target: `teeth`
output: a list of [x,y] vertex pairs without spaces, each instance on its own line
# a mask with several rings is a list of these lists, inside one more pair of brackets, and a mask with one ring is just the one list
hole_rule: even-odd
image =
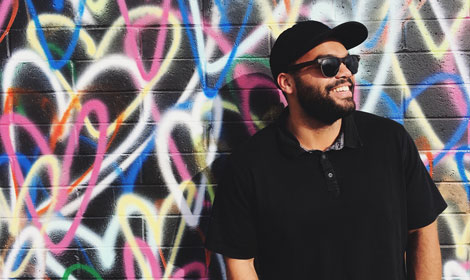
[[336,92],[349,91],[349,87],[347,86],[343,86],[333,89],[334,92]]

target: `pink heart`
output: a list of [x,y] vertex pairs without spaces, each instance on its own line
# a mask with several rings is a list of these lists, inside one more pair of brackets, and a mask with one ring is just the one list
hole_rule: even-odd
[[[107,139],[106,134],[108,119],[107,107],[99,101],[95,100],[91,100],[84,104],[74,128],[68,140],[65,155],[72,155],[76,148],[78,137],[77,132],[79,132],[84,123],[84,119],[93,111],[95,112],[99,121],[99,136],[96,155],[92,170],[91,177],[82,202],[70,229],[64,237],[59,243],[54,244],[45,232],[44,237],[45,241],[51,252],[58,254],[65,250],[71,242],[80,223],[84,213],[90,200],[91,194],[96,183],[106,148]],[[10,113],[1,115],[0,122],[0,136],[7,154],[11,161],[12,169],[15,180],[20,187],[24,182],[24,177],[16,155],[10,133],[10,125],[14,124],[18,126],[22,126],[31,136],[38,146],[43,155],[48,155],[52,154],[46,140],[36,126],[24,116],[14,113]],[[70,167],[72,163],[72,156],[67,156],[62,168],[62,175],[60,185],[61,189],[59,193],[56,206],[55,211],[59,211],[66,201],[67,197],[67,189],[65,188],[69,183]],[[28,193],[25,198],[26,205],[32,217],[33,222],[40,230],[43,226],[39,220],[39,216]]]
[[[149,73],[145,70],[143,65],[141,56],[139,53],[138,47],[136,41],[136,34],[132,24],[129,17],[127,5],[125,0],[118,0],[118,4],[121,12],[125,21],[127,30],[127,35],[125,41],[125,46],[126,50],[130,55],[136,62],[139,70],[144,80],[148,81],[152,79],[156,74],[160,66],[160,62],[157,58],[161,57],[165,41],[167,30],[168,29],[164,28],[160,31],[158,36],[156,40],[156,46],[154,52],[154,62],[153,60]],[[162,7],[163,11],[161,25],[166,25],[168,21],[168,17],[170,6],[170,0],[164,0]],[[139,20],[135,25],[145,25],[150,23],[156,19],[153,17],[149,16]]]

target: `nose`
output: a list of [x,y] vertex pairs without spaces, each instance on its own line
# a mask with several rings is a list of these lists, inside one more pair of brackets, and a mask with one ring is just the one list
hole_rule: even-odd
[[353,76],[353,75],[349,69],[348,69],[344,63],[341,63],[340,66],[338,73],[336,74],[336,78],[349,78]]

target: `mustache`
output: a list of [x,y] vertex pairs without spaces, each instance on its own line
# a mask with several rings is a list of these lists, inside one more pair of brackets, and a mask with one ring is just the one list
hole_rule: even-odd
[[351,86],[353,90],[355,85],[353,82],[351,78],[346,78],[348,79],[342,78],[344,79],[340,79],[334,82],[333,84],[326,87],[327,91],[329,92],[334,88],[343,84],[345,84],[349,83]]

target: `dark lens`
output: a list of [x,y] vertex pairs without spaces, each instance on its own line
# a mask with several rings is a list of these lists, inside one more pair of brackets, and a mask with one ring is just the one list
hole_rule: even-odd
[[338,72],[340,64],[341,63],[339,59],[335,57],[329,57],[322,60],[321,65],[321,69],[324,76],[329,77],[334,77]]
[[345,58],[345,62],[344,60],[346,66],[351,72],[352,74],[356,74],[358,71],[359,61],[358,56],[354,55],[349,55]]

